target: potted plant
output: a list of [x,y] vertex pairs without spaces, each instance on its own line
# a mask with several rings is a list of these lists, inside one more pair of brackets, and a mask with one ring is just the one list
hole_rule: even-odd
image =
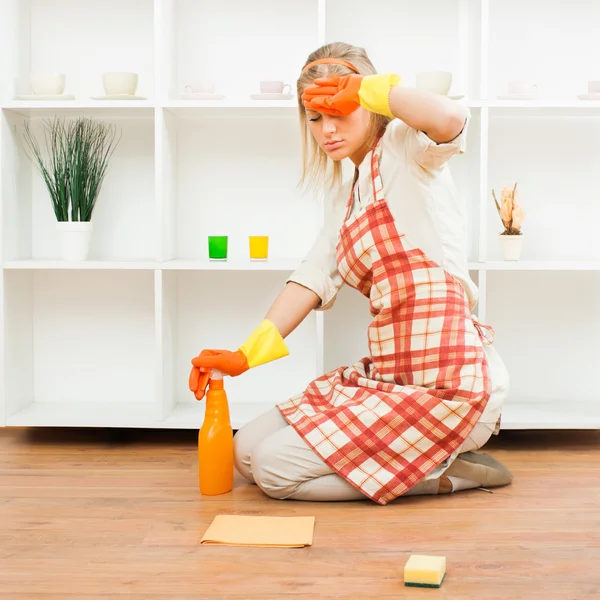
[[48,162],[44,160],[39,144],[26,120],[24,138],[31,153],[30,157],[43,177],[50,196],[59,232],[62,258],[66,260],[83,260],[87,258],[93,225],[91,221],[102,184],[106,175],[110,159],[118,143],[115,127],[91,118],[80,117],[69,122],[62,118],[56,117],[51,121],[44,120],[43,126]]
[[507,186],[502,189],[501,198],[501,203],[498,202],[494,190],[492,190],[494,201],[504,229],[499,235],[503,256],[505,260],[519,260],[521,253],[523,240],[523,236],[521,230],[521,226],[525,216],[523,209],[519,202],[517,187],[517,182],[512,186]]

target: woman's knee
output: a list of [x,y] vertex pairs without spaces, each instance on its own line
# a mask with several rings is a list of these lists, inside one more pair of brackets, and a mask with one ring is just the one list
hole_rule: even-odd
[[254,482],[250,458],[254,448],[266,438],[279,430],[287,424],[276,407],[267,412],[261,415],[238,430],[234,437],[234,463],[237,470],[249,481]]
[[253,474],[252,474],[250,457],[251,453],[257,442],[251,432],[250,432],[244,427],[240,428],[234,436],[234,464],[239,473],[250,482],[254,482]]
[[265,494],[274,499],[285,499],[292,495],[298,484],[290,475],[289,471],[286,467],[285,457],[281,454],[281,446],[277,440],[277,435],[267,438],[254,447],[250,456],[250,467],[256,484]]

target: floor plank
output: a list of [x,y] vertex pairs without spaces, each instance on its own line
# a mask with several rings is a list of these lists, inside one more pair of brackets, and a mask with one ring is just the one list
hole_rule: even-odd
[[[478,490],[439,497],[409,497],[382,507],[370,502],[325,504],[273,501],[237,476],[233,493],[218,497],[201,497],[197,484],[196,433],[187,431],[32,429],[0,429],[0,597],[4,600],[31,598],[43,600],[92,600],[111,598],[143,600],[237,598],[413,598],[484,599],[535,598],[573,600],[600,598],[600,432],[503,432],[485,448],[514,471],[514,484],[490,494]],[[253,549],[199,545],[202,534],[217,514],[315,515],[316,523],[313,547],[300,549]],[[448,577],[439,591],[403,587],[402,568],[411,553],[442,554],[448,558]]]

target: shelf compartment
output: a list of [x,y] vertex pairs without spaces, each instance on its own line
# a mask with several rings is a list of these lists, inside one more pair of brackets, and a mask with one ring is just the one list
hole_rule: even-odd
[[179,100],[187,85],[206,80],[214,81],[216,93],[247,98],[250,102],[250,95],[260,93],[260,80],[279,80],[292,86],[291,93],[295,95],[295,82],[307,56],[318,46],[318,0],[288,0],[284,3],[274,0],[257,0],[251,3],[240,0],[225,0],[221,2],[210,2],[206,0],[172,0],[168,5],[168,12],[172,22],[165,32],[165,52],[169,100]]
[[[284,286],[285,275],[263,271],[260,275],[244,272],[232,277],[229,273],[214,272],[164,271],[162,275],[162,321],[164,426],[184,426],[196,428],[201,424],[204,410],[189,390],[188,383],[192,359],[204,348],[225,348],[234,351],[241,345],[263,318],[272,302]],[[233,419],[238,428],[251,418],[302,391],[316,377],[317,353],[317,334],[316,319],[313,312],[285,339],[290,355],[257,367],[237,377],[226,377],[225,384]]]
[[147,101],[92,101],[88,102],[70,101],[51,102],[29,101],[9,101],[3,105],[3,109],[25,117],[51,118],[55,115],[64,116],[88,116],[108,118],[147,119],[152,119],[154,112],[153,102]]
[[[506,415],[507,423],[522,424],[528,419],[529,425],[534,428],[552,424],[559,427],[561,418],[565,427],[584,424],[588,418],[594,417],[596,425],[600,419],[600,397],[593,375],[597,370],[600,354],[597,343],[600,333],[600,316],[597,309],[600,302],[600,273],[576,272],[492,271],[487,274],[487,302],[486,322],[494,328],[496,333],[494,344],[509,371],[511,382]],[[551,409],[547,416],[544,408],[547,404]]]
[[[157,247],[157,214],[154,192],[154,113],[148,119],[102,118],[102,122],[115,124],[120,141],[111,159],[92,217],[94,230],[91,238],[89,256],[90,261],[126,261],[155,260]],[[39,171],[28,157],[29,151],[23,139],[24,123],[28,121],[47,160],[46,148],[43,129],[45,121],[35,115],[30,118],[5,110],[1,117],[3,153],[2,158],[3,240],[5,261],[25,260],[42,261],[59,259],[60,253],[55,217],[49,194]]]
[[597,224],[600,220],[600,205],[592,200],[600,190],[600,172],[597,167],[600,160],[600,148],[596,142],[600,133],[600,120],[591,118],[515,118],[490,119],[489,144],[489,168],[488,191],[485,199],[487,215],[487,260],[496,261],[502,258],[499,236],[503,228],[492,197],[493,188],[499,201],[502,187],[518,184],[520,199],[526,214],[522,229],[524,237],[521,259],[525,261],[547,261],[552,263],[600,261],[600,239],[597,234]]
[[65,94],[73,94],[79,102],[92,102],[92,97],[105,95],[102,83],[102,73],[111,71],[136,72],[140,76],[136,94],[151,99],[154,89],[154,15],[153,0],[129,0],[124,3],[117,0],[89,0],[84,3],[74,0],[5,0],[4,7],[3,38],[12,58],[8,65],[6,96],[3,101],[15,100],[18,95],[31,94],[30,73],[44,71],[65,73],[66,79]]
[[[178,259],[208,264],[208,235],[228,235],[228,262],[241,265],[249,262],[249,235],[269,235],[269,258],[264,268],[268,269],[272,263],[290,262],[307,253],[316,238],[322,218],[323,205],[315,194],[297,189],[301,171],[301,145],[296,121],[286,119],[257,119],[224,123],[219,120],[195,120],[178,119],[170,115],[163,115],[160,125],[160,146],[157,151],[163,162],[164,172],[170,172],[171,186],[164,182],[160,191],[163,216],[162,245],[162,260]],[[225,149],[228,158],[224,162],[214,149],[218,146]]]
[[480,44],[479,22],[481,17],[480,3],[472,0],[452,0],[440,2],[436,0],[423,0],[417,3],[407,0],[371,0],[367,11],[364,3],[359,0],[325,0],[326,10],[326,43],[341,41],[364,48],[379,73],[391,72],[401,74],[406,85],[414,86],[416,73],[420,71],[449,71],[453,73],[453,82],[449,95],[464,94],[473,98],[479,98]]
[[600,429],[600,405],[596,402],[591,401],[579,402],[570,410],[574,400],[569,397],[548,401],[542,397],[532,398],[517,398],[510,399],[503,408],[501,423],[501,429],[505,430],[514,429],[523,429],[527,430],[536,429],[546,430],[555,429],[587,430],[592,429]]
[[5,271],[4,276],[5,304],[4,317],[6,351],[4,359],[6,415],[8,425],[58,424],[70,420],[72,424],[95,426],[109,423],[110,419],[129,424],[138,406],[137,423],[155,420],[159,415],[160,404],[157,400],[155,374],[154,299],[153,272]]
[[[489,2],[489,98],[507,93],[507,83],[511,80],[522,80],[537,84],[540,97],[564,98],[566,102],[575,99],[577,94],[587,93],[587,80],[597,78],[597,55],[598,39],[597,32],[600,26],[600,7],[598,3],[587,0],[574,0],[570,2],[559,0],[544,3],[543,18],[540,18],[539,7],[534,3],[525,3],[518,0],[503,0],[503,2]],[[561,40],[560,44],[555,43],[557,39]]]

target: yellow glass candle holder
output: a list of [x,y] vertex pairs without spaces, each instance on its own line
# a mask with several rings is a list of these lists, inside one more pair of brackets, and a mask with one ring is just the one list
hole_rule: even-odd
[[267,260],[268,256],[268,250],[269,236],[249,236],[249,244],[250,260],[255,261],[263,261]]

